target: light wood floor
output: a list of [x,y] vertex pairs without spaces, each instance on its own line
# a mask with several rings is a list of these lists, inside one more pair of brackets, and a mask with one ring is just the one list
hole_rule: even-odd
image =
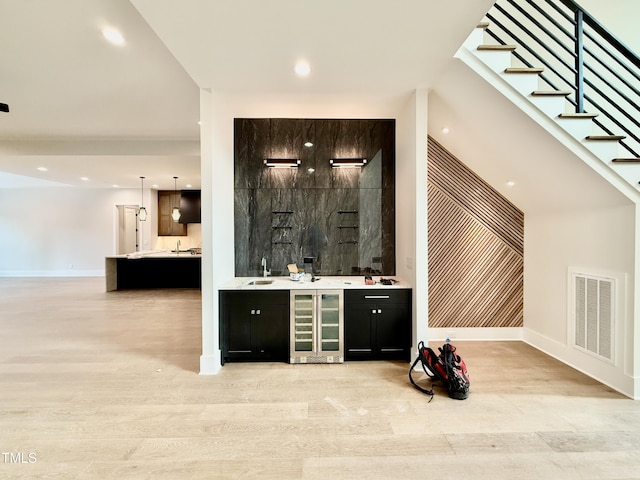
[[198,376],[200,348],[200,292],[191,290],[104,292],[104,279],[0,279],[0,479],[12,479],[302,479],[408,479],[443,478],[468,479],[640,479],[640,402],[632,401],[519,342],[458,342],[458,349],[468,365],[473,385],[469,399],[457,402],[438,390],[432,402],[411,386],[407,378],[408,365],[401,362],[352,362],[341,365],[228,364],[217,376]]

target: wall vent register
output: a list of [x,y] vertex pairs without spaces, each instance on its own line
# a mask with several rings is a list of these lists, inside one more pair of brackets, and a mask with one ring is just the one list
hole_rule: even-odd
[[573,303],[573,318],[571,324],[573,328],[572,343],[576,348],[587,352],[609,362],[613,362],[614,356],[615,307],[616,289],[616,280],[612,278],[572,272],[571,276]]

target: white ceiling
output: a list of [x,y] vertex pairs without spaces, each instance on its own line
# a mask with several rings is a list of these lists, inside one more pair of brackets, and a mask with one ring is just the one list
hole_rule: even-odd
[[[0,171],[13,175],[0,175],[0,187],[19,185],[44,185],[51,181],[84,187],[140,187],[139,175],[148,177],[147,184],[157,183],[162,188],[173,188],[173,175],[199,183],[199,89],[127,0],[0,0],[3,23],[0,33],[0,100],[10,105],[10,113],[0,113]],[[125,46],[117,47],[105,41],[101,33],[102,26],[112,26],[121,30],[126,40]],[[37,166],[48,167],[48,172],[38,172]],[[38,180],[18,179],[15,174]],[[89,177],[89,181],[79,180],[83,176]]]
[[[160,188],[173,189],[173,175],[179,176],[179,189],[187,182],[199,187],[199,87],[237,94],[282,95],[298,94],[302,99],[339,98],[400,102],[415,88],[431,85],[452,59],[452,55],[493,2],[489,0],[401,0],[235,0],[231,1],[213,0],[0,0],[3,23],[0,33],[0,101],[10,105],[11,113],[0,113],[0,187],[47,184],[51,181],[83,187],[140,187],[139,176],[146,176],[145,185],[160,184]],[[120,29],[127,43],[120,48],[105,42],[99,30],[105,25]],[[305,59],[313,68],[310,76],[298,79],[293,72],[294,63]],[[49,167],[48,172],[38,172],[37,166]]]

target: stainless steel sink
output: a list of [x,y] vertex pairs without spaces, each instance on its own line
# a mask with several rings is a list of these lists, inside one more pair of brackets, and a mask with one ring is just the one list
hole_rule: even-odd
[[247,285],[270,285],[274,283],[274,280],[252,280],[248,282]]

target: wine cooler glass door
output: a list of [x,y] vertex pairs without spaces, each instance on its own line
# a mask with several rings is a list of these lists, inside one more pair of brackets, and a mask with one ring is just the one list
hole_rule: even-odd
[[296,293],[292,297],[293,320],[292,331],[292,354],[306,352],[309,354],[313,353],[315,349],[315,296],[313,292],[308,293]]
[[319,309],[319,327],[320,331],[318,337],[319,344],[318,349],[321,353],[325,353],[333,355],[338,355],[341,349],[342,339],[342,323],[340,320],[340,314],[341,310],[340,303],[340,294],[337,292],[333,293],[318,293],[318,298],[320,302]]
[[290,363],[338,363],[344,361],[343,344],[343,290],[338,290],[292,290],[290,294],[291,323],[290,330]]
[[317,291],[318,305],[318,332],[317,337],[318,344],[317,348],[320,355],[325,355],[342,356],[343,346],[343,338],[342,329],[343,318],[342,291]]

